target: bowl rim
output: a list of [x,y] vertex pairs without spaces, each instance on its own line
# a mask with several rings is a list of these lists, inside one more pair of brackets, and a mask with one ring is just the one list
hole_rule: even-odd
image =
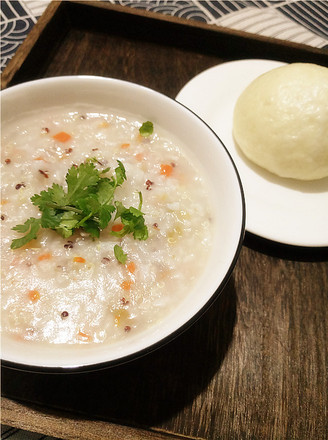
[[105,80],[123,85],[128,85],[142,89],[149,93],[153,93],[172,102],[176,105],[182,107],[197,118],[214,136],[219,142],[228,158],[233,170],[237,182],[240,195],[241,209],[241,214],[239,235],[233,256],[223,278],[215,290],[201,308],[185,322],[166,336],[165,336],[145,347],[121,357],[105,361],[71,366],[56,366],[34,365],[3,359],[1,349],[1,365],[6,368],[28,372],[33,372],[51,374],[59,374],[82,373],[101,370],[116,367],[131,362],[147,355],[164,346],[178,337],[187,330],[199,320],[220,296],[230,278],[240,254],[245,235],[246,213],[246,204],[244,191],[239,173],[235,163],[229,151],[220,138],[206,122],[193,111],[183,104],[165,94],[145,86],[130,81],[108,77],[93,75],[63,75],[65,76],[50,77],[31,80],[8,87],[0,92],[0,98],[13,90],[23,89],[31,84],[35,85],[48,82],[57,81],[74,81],[77,79],[94,81],[101,80]]

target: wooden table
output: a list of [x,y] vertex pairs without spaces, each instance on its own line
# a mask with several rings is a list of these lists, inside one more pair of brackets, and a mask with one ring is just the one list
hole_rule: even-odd
[[[276,244],[247,233],[238,262],[230,280],[216,302],[196,324],[176,339],[153,353],[127,364],[99,371],[72,375],[55,375],[26,372],[2,368],[2,423],[67,439],[170,439],[198,438],[205,439],[275,439],[321,440],[328,438],[327,394],[328,282],[328,248],[302,248]],[[211,66],[233,59],[262,57],[286,61],[309,61],[328,66],[328,54],[323,51],[166,17],[92,2],[56,2],[51,4],[2,76],[3,88],[30,79],[68,74],[94,74],[125,79],[142,84],[174,97],[186,82],[196,74]]]

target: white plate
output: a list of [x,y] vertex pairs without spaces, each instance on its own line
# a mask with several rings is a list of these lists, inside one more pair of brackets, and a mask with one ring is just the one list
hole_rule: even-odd
[[253,234],[281,243],[299,246],[309,246],[313,247],[328,246],[328,178],[309,182],[280,178],[253,164],[245,158],[235,144],[232,135],[232,122],[233,110],[237,99],[246,86],[259,75],[267,71],[284,64],[278,61],[254,59],[228,62],[211,68],[201,73],[188,82],[177,95],[176,100],[192,110],[207,123],[220,138],[230,153],[240,174],[245,193],[246,203],[246,229]]

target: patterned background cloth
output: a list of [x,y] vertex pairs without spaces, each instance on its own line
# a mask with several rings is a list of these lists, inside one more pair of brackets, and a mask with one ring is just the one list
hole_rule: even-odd
[[[261,0],[253,1],[231,0],[209,1],[187,0],[140,0],[136,1],[120,0],[106,0],[112,3],[135,8],[146,9],[151,11],[200,21],[233,29],[304,44],[315,47],[328,49],[328,1],[290,0]],[[6,0],[1,2],[1,63],[0,67],[2,71],[50,2],[50,0],[28,0],[22,1]]]
[[[111,3],[136,8],[145,9],[151,11],[203,22],[213,25],[223,26],[229,28],[303,44],[328,50],[328,1],[290,0],[256,0],[252,1],[232,0],[209,1],[187,0],[136,0],[132,1],[124,0],[106,0]],[[6,0],[1,2],[1,62],[0,67],[1,73],[6,66],[50,2],[50,0]],[[19,430],[2,424],[2,440],[8,439],[15,440],[55,440],[54,438],[35,433]]]

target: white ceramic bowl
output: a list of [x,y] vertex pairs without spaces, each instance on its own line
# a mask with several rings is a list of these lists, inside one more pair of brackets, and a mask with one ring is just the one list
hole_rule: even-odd
[[245,206],[243,192],[238,173],[230,156],[223,144],[210,128],[193,113],[182,105],[164,95],[136,84],[114,79],[89,76],[70,76],[37,80],[11,87],[1,92],[2,108],[2,124],[28,111],[66,104],[83,103],[108,107],[142,116],[146,120],[151,120],[178,138],[196,155],[208,174],[212,189],[214,216],[216,223],[212,251],[208,263],[194,288],[186,293],[185,300],[157,327],[129,339],[124,344],[100,344],[88,345],[82,344],[72,350],[70,345],[50,345],[45,348],[25,342],[9,341],[2,337],[2,363],[6,366],[28,370],[65,372],[82,371],[116,365],[143,355],[172,339],[196,321],[212,303],[224,287],[230,276],[238,257],[244,236],[245,214]]

